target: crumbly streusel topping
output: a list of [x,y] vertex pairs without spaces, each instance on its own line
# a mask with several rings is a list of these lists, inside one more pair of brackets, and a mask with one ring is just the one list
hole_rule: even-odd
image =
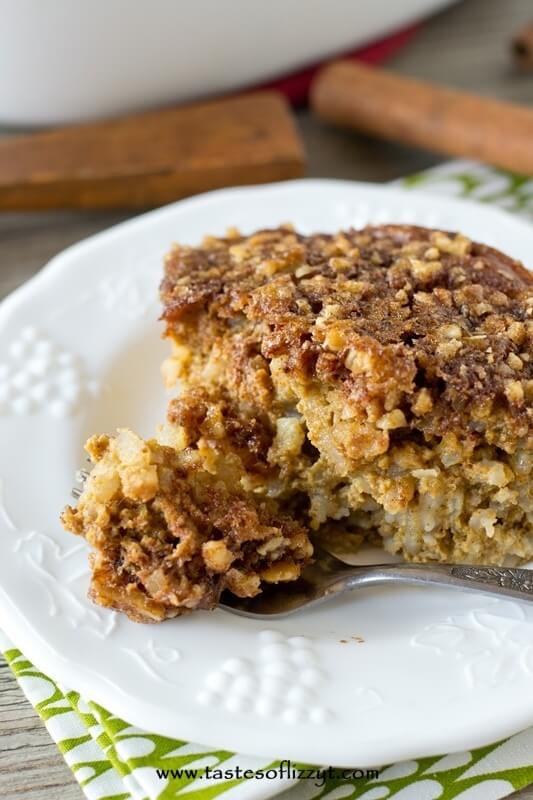
[[[162,294],[167,331],[177,342],[192,338],[197,349],[209,348],[217,337],[239,333],[240,351],[234,350],[232,370],[250,373],[250,359],[269,362],[283,356],[283,369],[290,379],[341,384],[349,402],[381,406],[383,429],[414,427],[430,435],[441,435],[451,428],[466,434],[482,430],[497,445],[508,449],[516,437],[526,436],[532,427],[533,369],[533,281],[523,266],[495,250],[461,236],[412,226],[389,225],[331,235],[302,236],[287,227],[243,237],[236,233],[222,239],[206,238],[200,248],[176,246],[167,259]],[[256,396],[270,392],[266,365],[263,386],[253,386]]]

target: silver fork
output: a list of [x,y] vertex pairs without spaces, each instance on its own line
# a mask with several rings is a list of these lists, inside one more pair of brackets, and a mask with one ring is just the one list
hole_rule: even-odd
[[533,602],[533,570],[517,568],[439,564],[418,564],[408,563],[361,566],[348,565],[321,548],[315,547],[315,561],[303,571],[301,578],[291,583],[267,586],[263,592],[255,597],[244,599],[225,593],[220,604],[221,608],[237,615],[259,619],[286,616],[302,609],[317,606],[331,598],[354,590],[376,585],[395,584],[432,585],[470,591],[478,591]]
[[[315,544],[314,562],[305,568],[299,580],[285,584],[267,585],[260,595],[252,598],[240,598],[225,591],[219,607],[237,615],[260,619],[286,616],[304,608],[316,606],[331,598],[353,590],[375,585],[394,584],[433,585],[480,592],[533,602],[533,570],[517,568],[465,565],[404,563],[357,566],[347,564]],[[82,469],[76,473],[76,480],[82,488],[72,488],[72,495],[78,499],[90,472]]]
[[90,473],[87,469],[78,469],[75,474],[75,481],[80,485],[71,489],[71,494],[75,499],[79,499],[83,492],[84,485],[88,478]]

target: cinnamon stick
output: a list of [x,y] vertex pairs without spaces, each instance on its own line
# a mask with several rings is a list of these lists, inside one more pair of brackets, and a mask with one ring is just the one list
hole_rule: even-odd
[[304,168],[304,150],[286,101],[277,92],[258,92],[242,96],[140,114],[108,121],[75,126],[27,136],[0,139],[0,210],[17,210],[65,208],[141,208],[160,205],[184,196],[229,185],[261,183],[301,176]]
[[515,60],[519,67],[525,70],[529,70],[533,71],[533,20],[522,28],[515,36],[512,43],[512,48]]
[[316,114],[328,122],[388,139],[455,156],[474,158],[513,171],[533,175],[533,109],[464,92],[442,86],[405,77],[353,62],[341,61],[327,66],[318,74],[311,89],[311,105]]

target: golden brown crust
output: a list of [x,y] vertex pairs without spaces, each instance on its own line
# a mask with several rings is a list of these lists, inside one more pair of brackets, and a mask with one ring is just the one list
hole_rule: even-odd
[[462,237],[413,226],[388,225],[331,235],[302,236],[285,227],[248,236],[206,240],[201,248],[176,247],[167,259],[162,294],[167,333],[179,342],[193,335],[195,348],[207,351],[217,337],[240,331],[239,350],[232,353],[233,370],[241,369],[241,384],[250,370],[250,359],[266,361],[263,393],[268,403],[268,362],[282,356],[285,372],[298,380],[340,383],[361,402],[386,401],[392,384],[404,395],[411,412],[416,387],[429,389],[433,405],[422,426],[428,433],[441,434],[451,427],[468,431],[479,407],[494,406],[494,413],[505,416],[499,438],[521,436],[531,427],[531,413],[527,403],[533,389],[533,360],[530,353],[533,336],[533,278],[523,266],[495,250]]

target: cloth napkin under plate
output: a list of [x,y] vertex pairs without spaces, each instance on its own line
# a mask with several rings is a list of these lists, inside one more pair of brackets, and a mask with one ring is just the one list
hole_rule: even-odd
[[[279,764],[173,739],[138,729],[93,702],[58,684],[42,673],[2,634],[0,638],[0,648],[28,699],[41,717],[88,800],[169,800],[185,797],[191,800],[212,800],[223,793],[231,800],[264,800],[285,791],[284,800],[316,800],[326,797],[330,800],[438,800],[497,800],[533,783],[533,728],[481,749],[403,762],[381,768],[378,778],[372,775],[355,776],[349,779],[339,774],[322,772],[300,780],[280,773]],[[406,187],[468,198],[497,205],[533,220],[533,180],[470,162],[455,161],[399,181]],[[256,772],[255,778],[236,777],[237,769]],[[209,766],[216,777],[206,779],[204,769]]]

